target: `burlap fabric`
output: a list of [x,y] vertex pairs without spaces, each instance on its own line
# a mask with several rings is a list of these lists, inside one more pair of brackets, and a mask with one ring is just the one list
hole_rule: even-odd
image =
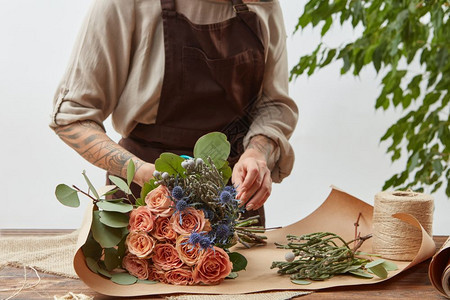
[[[73,233],[55,236],[17,237],[0,237],[0,267],[7,265],[19,267],[26,266],[30,266],[44,273],[53,274],[71,278],[78,278],[73,268],[73,259],[76,248],[76,244],[79,232],[75,230]],[[171,300],[223,300],[228,299],[241,300],[274,300],[289,299],[299,296],[308,294],[311,292],[294,292],[284,291],[282,292],[274,292],[238,295],[180,295],[167,297]]]

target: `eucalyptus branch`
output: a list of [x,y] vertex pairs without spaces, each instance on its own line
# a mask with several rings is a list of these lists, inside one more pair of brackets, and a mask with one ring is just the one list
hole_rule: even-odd
[[99,200],[89,194],[85,192],[76,186],[74,185],[71,186],[79,192],[85,195],[90,198],[95,202],[93,203],[97,203],[98,201]]

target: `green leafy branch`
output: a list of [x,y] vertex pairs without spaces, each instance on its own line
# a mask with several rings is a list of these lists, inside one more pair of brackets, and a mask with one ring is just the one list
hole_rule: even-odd
[[[429,186],[433,194],[446,182],[446,194],[450,197],[450,92],[450,62],[449,58],[450,46],[450,0],[413,0],[409,1],[381,0],[366,1],[358,0],[310,0],[306,4],[293,33],[310,25],[321,29],[321,38],[326,36],[333,23],[338,22],[342,25],[349,23],[354,28],[363,28],[363,33],[352,41],[337,47],[328,47],[322,42],[309,54],[301,57],[298,64],[291,69],[290,81],[306,73],[309,77],[316,71],[336,61],[342,61],[341,74],[351,73],[357,77],[365,67],[372,65],[378,73],[383,73],[382,89],[375,102],[375,108],[387,110],[391,106],[400,107],[408,113],[388,129],[380,141],[392,141],[387,151],[391,156],[391,160],[396,161],[406,154],[408,158],[404,171],[394,175],[384,183],[383,190],[392,187],[407,188],[424,191],[423,186]],[[410,71],[407,66],[419,64],[419,72]]]

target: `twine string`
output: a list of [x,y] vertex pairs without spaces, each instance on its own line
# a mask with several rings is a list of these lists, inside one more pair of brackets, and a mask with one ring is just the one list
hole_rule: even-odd
[[427,233],[431,235],[432,233],[433,210],[434,206],[432,197],[425,194],[417,193],[410,191],[380,192],[375,197],[373,221],[373,232],[374,236],[373,243],[373,251],[381,255],[386,258],[397,260],[412,260],[415,256],[421,245],[422,233],[419,229],[413,226],[391,216],[397,213],[405,213],[413,215],[420,223]]
[[[23,290],[30,289],[36,286],[41,282],[41,278],[38,273],[36,269],[31,266],[23,266],[24,272],[24,280],[21,287],[19,289],[15,288],[1,289],[0,292],[16,291],[13,294],[6,298],[2,299],[3,300],[7,300],[11,299],[21,293]],[[37,282],[27,285],[27,268],[28,268],[32,269],[35,273],[37,277]]]

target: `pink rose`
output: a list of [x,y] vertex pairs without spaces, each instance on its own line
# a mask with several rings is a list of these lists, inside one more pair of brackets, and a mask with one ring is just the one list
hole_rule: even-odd
[[223,281],[225,277],[229,275],[232,269],[232,264],[230,260],[228,255],[222,248],[214,247],[214,249],[210,248],[204,250],[202,255],[199,260],[193,272],[193,275],[195,282],[202,282],[205,284],[218,284]]
[[169,221],[169,218],[164,217],[160,217],[156,219],[155,224],[155,228],[152,234],[158,241],[168,240],[174,243],[178,236],[178,235],[173,229]]
[[148,278],[148,280],[151,280],[165,282],[165,271],[164,271],[161,269],[157,268],[157,266],[155,265],[149,264],[148,273],[149,273]]
[[189,243],[188,244],[189,236],[179,236],[176,242],[176,249],[180,257],[180,258],[186,265],[191,266],[195,265],[198,261],[202,253],[197,245],[195,246]]
[[130,215],[129,226],[129,230],[132,231],[142,231],[149,232],[153,229],[154,225],[154,217],[152,213],[148,208],[147,206],[139,206],[138,208],[131,211]]
[[173,209],[174,208],[170,207],[173,203],[169,196],[170,192],[167,187],[161,185],[149,192],[145,198],[145,202],[150,210],[157,216],[162,217],[168,217],[173,214]]
[[151,254],[156,243],[156,241],[144,231],[135,232],[131,231],[128,235],[126,239],[126,243],[129,252],[135,255],[140,258],[148,258]]
[[177,268],[180,268],[183,264],[174,246],[167,243],[157,244],[154,249],[152,259],[157,268],[163,269],[165,271]]
[[195,282],[193,276],[192,270],[185,268],[177,268],[179,269],[174,269],[166,272],[165,275],[165,279],[167,283],[177,285],[193,285]]
[[[189,207],[181,212],[177,212],[173,214],[170,220],[173,230],[180,234],[184,235],[188,235],[195,231],[196,232],[207,231],[205,230],[211,228],[205,228],[206,223],[207,223],[205,219],[204,212],[200,210],[197,210],[191,207]],[[180,219],[180,213],[181,215],[181,222]]]
[[148,261],[145,259],[141,259],[131,253],[129,253],[123,258],[122,263],[123,268],[127,270],[130,274],[138,278],[138,279],[145,280],[148,278]]

